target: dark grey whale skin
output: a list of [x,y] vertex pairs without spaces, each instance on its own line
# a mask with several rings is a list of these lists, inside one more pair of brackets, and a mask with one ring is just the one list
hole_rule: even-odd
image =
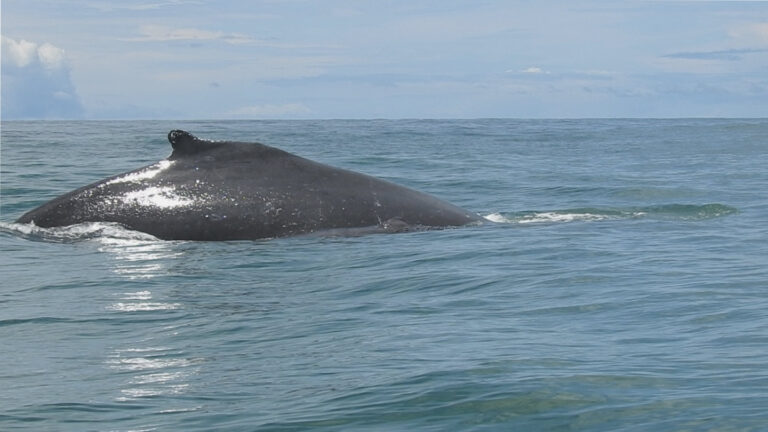
[[429,195],[366,175],[318,163],[260,143],[201,140],[184,131],[174,130],[167,136],[174,150],[168,158],[152,165],[105,179],[63,195],[21,216],[16,223],[33,223],[40,227],[56,227],[88,222],[111,222],[167,240],[238,240],[272,238],[306,234],[354,235],[372,232],[394,232],[455,226],[482,222],[480,216]]

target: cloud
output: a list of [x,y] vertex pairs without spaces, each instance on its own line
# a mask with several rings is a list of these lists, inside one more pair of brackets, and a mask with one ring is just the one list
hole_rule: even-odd
[[31,42],[25,40],[17,41],[2,36],[2,51],[6,54],[3,58],[3,63],[9,62],[18,67],[25,67],[34,61],[37,55],[37,45]]
[[257,40],[246,35],[237,33],[228,33],[191,28],[180,28],[157,25],[143,25],[138,28],[140,36],[122,40],[134,42],[153,42],[176,41],[211,41],[216,40],[225,42],[231,44],[242,44],[259,42]]
[[551,71],[543,69],[540,67],[535,66],[531,66],[523,69],[508,69],[504,71],[506,75],[507,74],[514,76],[521,77],[525,77],[529,79],[542,79],[547,77],[547,79],[552,78],[551,75],[553,75]]
[[757,23],[751,26],[750,28],[753,34],[757,37],[763,42],[768,43],[768,21],[763,23]]
[[54,70],[64,68],[64,62],[65,54],[63,50],[55,46],[48,43],[45,43],[37,48],[38,58],[42,65],[48,70]]
[[742,24],[737,27],[732,28],[729,32],[729,34],[732,38],[753,44],[758,44],[763,45],[768,44],[768,22],[754,22],[750,23]]
[[64,50],[49,43],[39,44],[24,40],[17,40],[2,36],[2,116],[6,119],[69,118],[80,118],[83,114],[83,108],[71,80]]
[[143,2],[127,2],[111,3],[100,1],[90,1],[85,3],[84,6],[90,7],[104,12],[123,11],[123,10],[132,11],[141,11],[158,10],[167,7],[190,5],[197,5],[202,3],[201,1],[191,0],[169,0],[167,1]]
[[293,49],[332,50],[339,49],[338,45],[305,43],[299,44],[281,42],[269,39],[258,39],[243,33],[231,33],[219,31],[214,31],[197,28],[182,28],[160,25],[141,25],[138,29],[138,36],[119,39],[128,42],[192,42],[215,41],[223,42],[232,45],[246,45],[285,49]]
[[550,72],[544,70],[538,67],[529,67],[520,71],[522,73],[538,75],[539,74],[549,74]]
[[697,52],[682,52],[665,55],[662,57],[667,58],[695,60],[716,60],[737,61],[742,59],[744,55],[768,52],[768,49],[732,49],[728,50],[705,51]]
[[292,117],[297,115],[310,113],[311,111],[307,106],[301,103],[287,103],[285,104],[267,104],[246,106],[227,112],[224,116],[239,118],[252,118],[257,117],[261,118]]

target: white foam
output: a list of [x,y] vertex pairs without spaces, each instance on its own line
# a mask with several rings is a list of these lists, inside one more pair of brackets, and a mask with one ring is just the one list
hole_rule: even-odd
[[510,219],[497,212],[498,213],[494,213],[484,216],[485,219],[492,222],[499,223],[510,223],[511,221]]
[[522,224],[529,223],[554,223],[563,222],[586,221],[598,221],[605,220],[609,218],[607,215],[594,214],[590,213],[566,213],[544,212],[536,213],[522,217],[517,222]]
[[149,234],[137,231],[130,230],[116,223],[108,222],[87,222],[68,226],[47,228],[39,227],[32,223],[27,224],[9,223],[0,222],[0,229],[6,231],[29,238],[37,238],[45,240],[65,242],[87,240],[95,238],[107,242],[111,241],[118,242],[137,242],[141,243],[156,242],[157,238]]
[[108,310],[123,312],[153,311],[166,310],[175,310],[182,306],[178,303],[147,302],[117,302],[107,307]]
[[153,178],[163,171],[171,167],[174,162],[169,160],[163,160],[142,170],[117,177],[103,184],[106,185],[121,183],[137,182]]
[[585,222],[589,222],[638,217],[642,216],[646,213],[640,212],[636,212],[619,215],[613,214],[605,214],[585,212],[564,212],[551,211],[547,212],[534,212],[522,214],[505,215],[497,212],[484,216],[485,219],[495,223],[520,224],[554,223]]

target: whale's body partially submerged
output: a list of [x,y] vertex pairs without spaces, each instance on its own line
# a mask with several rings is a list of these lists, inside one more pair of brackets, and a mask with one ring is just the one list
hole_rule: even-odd
[[257,239],[326,232],[337,234],[375,232],[392,232],[463,225],[482,220],[478,215],[426,194],[369,176],[320,164],[263,144],[201,140],[186,132],[175,130],[168,135],[174,151],[168,158],[157,163],[103,180],[58,197],[20,217],[17,223],[32,223],[41,227],[56,227],[88,222],[111,222],[167,240],[224,240]]

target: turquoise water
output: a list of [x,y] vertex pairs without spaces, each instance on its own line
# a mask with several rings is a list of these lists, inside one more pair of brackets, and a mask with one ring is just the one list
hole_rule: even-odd
[[[471,120],[172,122],[2,122],[2,211],[0,218],[0,430],[126,431],[291,430],[548,430],[612,431],[765,430],[768,418],[768,119],[748,120]],[[429,193],[484,215],[494,223],[457,229],[347,238],[301,238],[235,242],[165,242],[112,225],[95,224],[47,230],[11,223],[22,213],[60,194],[105,177],[158,161],[171,153],[165,135],[178,127],[204,138],[260,141],[325,163],[374,175]]]

